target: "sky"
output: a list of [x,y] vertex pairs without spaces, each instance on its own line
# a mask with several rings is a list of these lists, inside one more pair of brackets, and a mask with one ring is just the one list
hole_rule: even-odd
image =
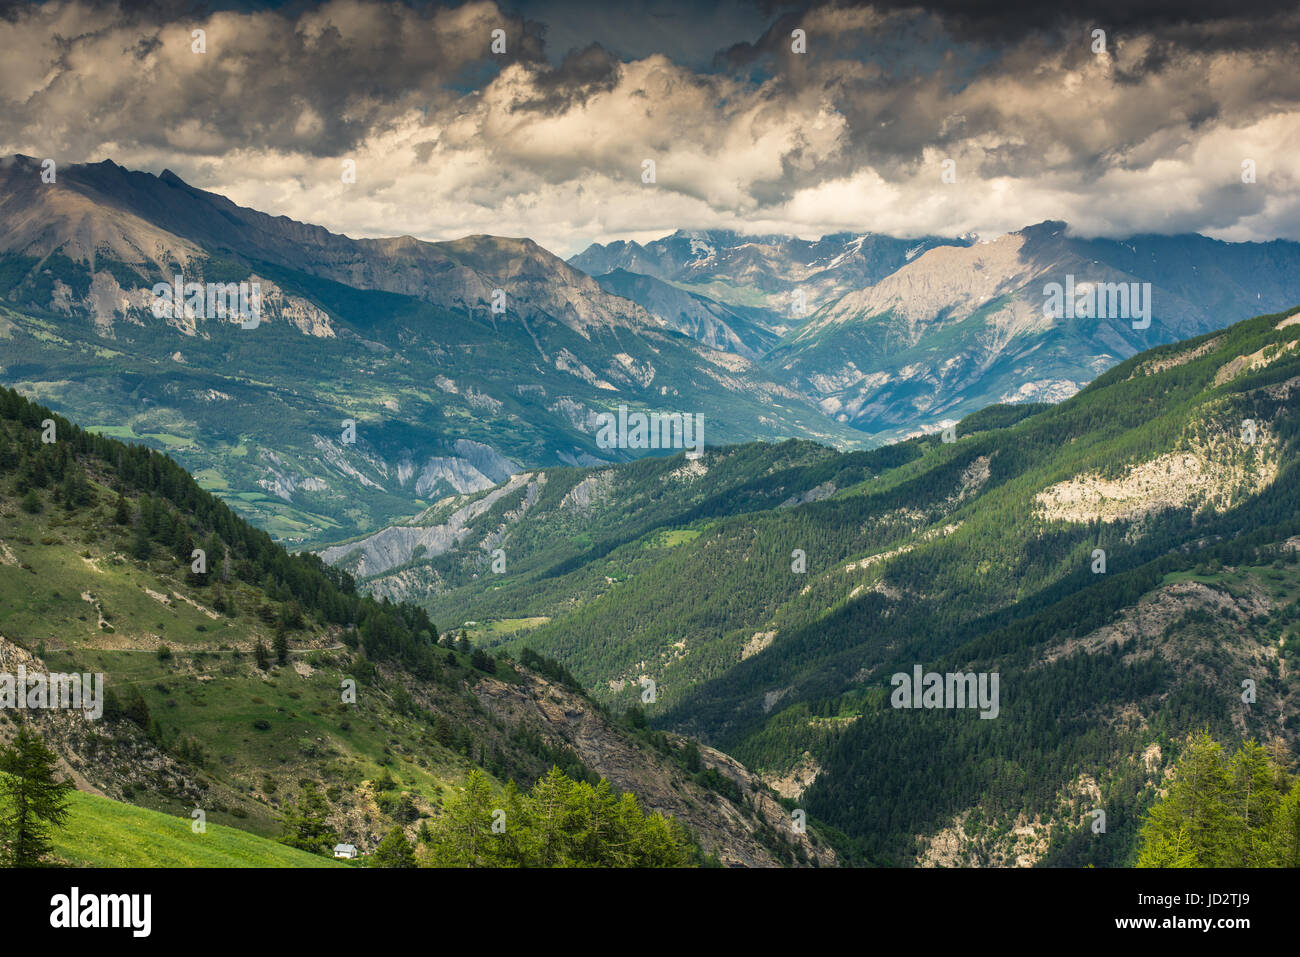
[[[1086,236],[1197,232],[1232,241],[1300,237],[1300,3],[1060,1],[1049,4],[944,0],[916,3],[631,2],[474,0],[451,5],[350,0],[272,5],[0,0],[0,155],[21,153],[62,163],[104,161],[158,173],[168,168],[188,182],[249,206],[357,237],[407,235],[438,241],[478,233],[529,237],[562,256],[615,239],[646,241],[682,228],[814,237],[839,232],[991,237],[1051,218]],[[494,31],[503,31],[505,52],[492,51]]]

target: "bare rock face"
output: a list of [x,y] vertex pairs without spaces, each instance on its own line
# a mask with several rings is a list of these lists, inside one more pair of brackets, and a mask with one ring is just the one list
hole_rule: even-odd
[[1243,443],[1224,427],[1216,424],[1187,440],[1187,450],[1167,453],[1129,467],[1116,479],[1094,474],[1076,476],[1040,492],[1034,500],[1046,518],[1075,522],[1101,521],[1105,522],[1134,521],[1168,508],[1185,507],[1210,508],[1224,512],[1247,496],[1264,490],[1275,481],[1280,469],[1277,437],[1268,423],[1260,422],[1251,443]]
[[586,477],[569,490],[561,501],[559,508],[569,509],[577,513],[585,513],[590,511],[595,503],[604,501],[611,493],[614,475],[610,472],[602,471]]
[[422,546],[429,556],[440,555],[462,542],[468,534],[466,527],[470,521],[487,511],[499,500],[533,478],[533,473],[518,473],[489,493],[457,509],[440,524],[425,526],[390,526],[357,542],[333,546],[318,553],[329,564],[339,563],[361,577],[376,575],[410,561],[417,547]]
[[[488,678],[479,681],[474,691],[483,707],[495,717],[513,724],[521,723],[541,733],[550,743],[570,747],[585,765],[608,780],[617,789],[634,793],[646,809],[675,817],[688,827],[705,850],[716,854],[725,865],[741,867],[774,867],[782,864],[771,846],[774,841],[785,845],[799,863],[808,866],[837,866],[836,856],[829,847],[798,831],[792,818],[764,783],[732,758],[708,746],[700,746],[702,764],[735,782],[742,796],[739,805],[698,785],[674,763],[632,743],[582,697],[536,676],[528,675],[519,685]],[[677,747],[686,740],[670,735]]]

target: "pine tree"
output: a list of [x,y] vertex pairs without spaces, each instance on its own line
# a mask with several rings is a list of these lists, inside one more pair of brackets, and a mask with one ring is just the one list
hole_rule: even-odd
[[129,503],[122,492],[119,491],[116,499],[113,523],[120,526],[126,526],[130,524],[131,518],[131,511]]
[[1243,744],[1233,758],[1230,765],[1233,794],[1230,810],[1232,825],[1230,832],[1232,865],[1246,867],[1258,867],[1267,859],[1269,851],[1269,834],[1263,828],[1272,820],[1277,807],[1279,795],[1276,790],[1274,772],[1266,749],[1251,740]]
[[143,730],[148,731],[151,725],[151,716],[147,703],[138,688],[132,688],[132,693],[124,709],[124,716]]
[[1191,741],[1178,762],[1166,798],[1151,809],[1142,830],[1142,846],[1138,867],[1202,867],[1223,866],[1226,849],[1225,823],[1228,817],[1226,802],[1229,786],[1221,746],[1210,738],[1208,732],[1202,732]]
[[140,561],[147,561],[152,555],[152,545],[149,533],[142,515],[137,525],[131,549],[131,556]]
[[286,631],[283,625],[277,625],[274,635],[272,648],[278,662],[281,666],[288,664],[289,652],[289,644]]
[[633,794],[615,795],[607,780],[594,785],[570,778],[555,766],[524,795],[510,782],[500,794],[494,794],[486,777],[477,771],[471,772],[464,791],[444,802],[444,813],[431,827],[425,863],[445,867],[676,867],[692,865],[692,844],[684,828],[673,819],[643,812]]
[[1269,842],[1269,854],[1267,866],[1293,868],[1300,867],[1300,778],[1291,783],[1290,790],[1280,801],[1275,814]]
[[485,866],[491,863],[491,841],[497,836],[491,832],[492,814],[492,798],[490,782],[479,770],[472,770],[467,777],[464,791],[447,799],[444,803],[444,812],[434,827],[434,841],[430,848],[429,863],[437,867],[472,867]]
[[328,803],[315,784],[309,781],[303,788],[296,804],[288,807],[283,821],[284,833],[280,839],[281,843],[315,853],[329,854],[338,837],[327,821]]
[[71,782],[55,779],[57,756],[33,730],[23,727],[18,732],[10,746],[0,752],[0,845],[7,867],[37,867],[52,850],[51,830],[65,823],[69,812],[67,794],[72,788]]
[[383,868],[411,868],[417,866],[413,846],[407,839],[401,827],[394,826],[382,840],[369,859],[369,866]]
[[1289,772],[1290,758],[1281,747],[1267,749],[1253,741],[1243,742],[1231,759],[1225,758],[1221,747],[1203,732],[1192,740],[1178,762],[1166,796],[1150,809],[1142,831],[1138,867],[1300,867],[1300,785]]
[[697,742],[693,739],[689,739],[683,750],[683,756],[686,769],[692,773],[698,773],[701,769],[701,756]]

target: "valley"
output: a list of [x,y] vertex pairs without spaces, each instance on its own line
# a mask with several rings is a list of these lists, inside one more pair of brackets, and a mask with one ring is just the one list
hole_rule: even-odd
[[[1138,823],[1185,735],[1199,728],[1295,745],[1297,696],[1294,656],[1300,578],[1294,485],[1297,381],[1294,313],[1281,313],[1138,355],[1057,406],[992,406],[960,422],[949,443],[937,434],[852,454],[800,442],[710,448],[694,463],[679,455],[599,468],[538,470],[426,552],[398,551],[377,562],[371,537],[336,546],[324,554],[373,594],[420,603],[438,620],[455,620],[488,647],[534,648],[563,662],[597,699],[616,709],[644,707],[653,726],[694,735],[740,759],[772,785],[849,836],[850,857],[877,863],[1132,864]],[[999,674],[1002,699],[996,721],[958,711],[910,712],[890,707],[890,675],[925,671]],[[413,520],[427,540],[438,539],[442,514],[464,514],[477,498],[469,495]],[[1114,838],[1089,842],[1083,797],[1109,809]],[[1249,706],[1240,699],[1245,679],[1260,691]],[[639,700],[647,680],[657,689],[653,706]],[[491,552],[506,556],[504,573],[491,571]]]
[[[14,422],[32,421],[18,394],[49,404],[78,435],[75,458],[23,451],[0,543],[11,590],[0,624],[9,664],[103,674],[130,697],[110,707],[112,761],[98,735],[55,729],[65,766],[85,790],[175,814],[205,804],[217,823],[268,837],[322,793],[330,827],[371,849],[394,827],[411,830],[482,787],[539,780],[548,765],[614,786],[684,825],[698,862],[738,865],[1133,864],[1139,823],[1187,735],[1199,727],[1293,744],[1296,528],[1288,512],[1300,330],[1291,311],[1233,321],[1300,298],[1295,243],[1227,244],[1195,236],[1082,241],[1052,221],[995,239],[919,240],[842,233],[816,242],[713,231],[589,249],[566,263],[526,239],[356,240],[240,207],[181,182],[104,163],[67,168],[59,192],[33,189],[31,159],[1,163],[0,336]],[[183,280],[260,289],[256,322],[155,305],[151,286]],[[890,675],[968,674],[979,708],[892,707]],[[1134,316],[1047,309],[1052,288],[1100,296],[1101,283],[1141,285]],[[114,475],[115,438],[167,453],[170,487]],[[221,583],[157,567],[158,550],[208,538]],[[352,719],[328,700],[359,673],[384,688]],[[1086,841],[1085,802],[1111,807],[1115,839]],[[1246,679],[1266,694],[1243,711],[1230,690]],[[84,468],[72,491],[37,478]],[[136,490],[106,523],[113,494],[133,481]],[[813,816],[808,834],[790,828],[794,812]]]

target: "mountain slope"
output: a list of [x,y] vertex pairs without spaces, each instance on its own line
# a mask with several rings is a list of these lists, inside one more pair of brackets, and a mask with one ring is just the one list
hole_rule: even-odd
[[[909,240],[874,234],[833,234],[814,241],[785,236],[751,236],[725,230],[681,231],[644,245],[619,241],[607,245],[593,244],[568,262],[594,276],[621,270],[660,279],[733,307],[755,309],[755,317],[764,317],[770,330],[781,334],[798,325],[822,303],[882,280],[924,251],[938,246],[966,244],[966,240],[948,240],[936,237]],[[806,308],[797,311],[793,296],[798,291]],[[650,309],[644,299],[634,296],[635,300]]]
[[[483,640],[536,647],[564,662],[599,700],[631,706],[649,679],[658,693],[647,711],[654,725],[694,734],[741,757],[781,792],[853,837],[866,858],[881,863],[1131,864],[1137,823],[1188,732],[1201,727],[1296,747],[1300,698],[1293,658],[1300,646],[1300,495],[1296,480],[1300,418],[1300,314],[1275,314],[1135,356],[1058,406],[995,406],[962,420],[953,443],[931,436],[852,455],[788,445],[711,449],[703,458],[550,473],[526,509],[523,493],[465,526],[467,533],[437,556],[414,555],[368,582],[384,594],[413,594],[441,615],[463,617]],[[1000,674],[1001,700],[995,721],[964,711],[892,708],[891,676],[923,671]],[[1111,838],[1091,841],[1094,809],[1107,810]],[[503,574],[491,574],[486,555],[499,547],[508,559]],[[1246,680],[1257,697],[1242,701]]]
[[342,863],[233,828],[215,824],[205,828],[202,841],[197,841],[190,820],[107,799],[91,794],[75,791],[70,794],[70,816],[66,826],[55,834],[54,853],[66,867],[340,867]]
[[606,778],[618,790],[636,794],[648,810],[673,815],[686,825],[704,852],[732,865],[834,864],[837,856],[815,827],[796,833],[775,797],[734,760],[705,748],[693,767],[689,742],[610,715],[575,688],[565,670],[533,654],[490,657],[439,633],[423,613],[409,606],[381,605],[357,595],[350,579],[308,556],[292,556],[236,516],[167,457],[84,431],[7,389],[0,393],[0,673],[103,675],[102,720],[88,720],[66,709],[0,713],[0,740],[12,736],[20,719],[31,722],[60,757],[63,770],[82,790],[188,819],[198,809],[209,822],[274,837],[283,816],[313,789],[325,796],[328,824],[342,839],[368,850],[394,825],[413,835],[420,819],[439,816],[446,796],[460,789],[473,769],[526,786],[555,765],[578,779]]
[[726,306],[705,296],[690,292],[650,276],[618,269],[596,277],[596,281],[607,291],[638,303],[670,327],[715,349],[736,353],[750,359],[760,358],[775,342],[777,337],[752,318],[753,310]]

